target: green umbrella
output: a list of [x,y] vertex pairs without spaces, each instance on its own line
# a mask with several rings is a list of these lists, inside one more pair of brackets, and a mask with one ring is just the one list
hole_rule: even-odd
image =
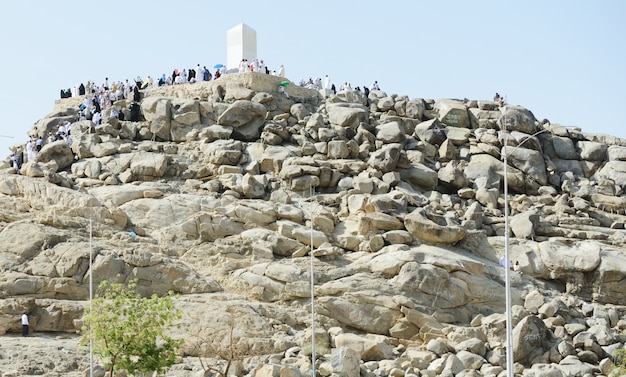
[[291,83],[288,81],[282,81],[277,85],[281,86],[285,86],[285,87],[289,85]]

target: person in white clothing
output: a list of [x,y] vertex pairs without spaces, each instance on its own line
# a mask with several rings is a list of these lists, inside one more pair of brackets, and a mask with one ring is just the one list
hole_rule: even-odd
[[278,88],[278,92],[284,94],[286,98],[289,98],[289,96],[287,92],[286,92],[284,87],[283,86],[279,86]]
[[22,325],[22,336],[27,336],[29,332],[29,321],[28,316],[25,311],[22,315],[21,319]]
[[94,124],[99,125],[101,121],[101,114],[100,112],[96,112],[93,116],[92,120]]
[[330,79],[328,75],[326,75],[324,79],[323,88],[329,90],[331,89]]
[[375,82],[371,85],[370,90],[380,90],[378,85],[377,81],[373,81]]
[[283,77],[285,77],[285,70],[284,65],[281,64],[278,72],[278,76]]
[[35,144],[33,140],[32,139],[28,141],[26,145],[26,149],[27,153],[28,161],[32,161],[35,157],[36,155]]
[[129,79],[126,79],[123,85],[123,95],[125,99],[129,98],[129,95],[131,90],[131,86],[128,80]]
[[91,100],[90,96],[86,96],[84,100],[83,101],[83,105],[85,109],[85,110],[90,111],[91,109],[92,104],[92,100]]

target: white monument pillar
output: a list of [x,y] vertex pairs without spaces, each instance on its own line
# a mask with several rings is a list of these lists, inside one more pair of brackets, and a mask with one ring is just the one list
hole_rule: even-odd
[[237,69],[242,59],[246,59],[250,62],[257,57],[257,52],[256,31],[244,23],[242,23],[227,31],[227,63],[226,65],[228,70]]

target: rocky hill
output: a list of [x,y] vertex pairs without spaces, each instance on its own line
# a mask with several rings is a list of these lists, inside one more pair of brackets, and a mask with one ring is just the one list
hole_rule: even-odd
[[[138,280],[142,294],[164,294],[170,289],[180,294],[177,304],[186,313],[179,336],[186,341],[178,362],[167,376],[206,376],[198,357],[207,343],[236,344],[244,358],[230,369],[237,376],[303,376],[311,369],[311,265],[313,269],[317,374],[323,376],[505,376],[505,269],[498,264],[505,251],[504,153],[509,194],[511,260],[519,262],[520,271],[511,272],[513,308],[515,371],[518,375],[546,377],[608,375],[613,358],[626,339],[626,256],[624,249],[626,214],[626,141],[537,120],[527,108],[479,100],[414,99],[377,90],[370,93],[317,91],[288,85],[288,97],[276,90],[282,77],[242,72],[208,82],[163,87],[142,91],[139,122],[104,117],[101,125],[75,120],[82,97],[57,100],[54,112],[37,122],[27,134],[44,137],[68,121],[72,122],[72,147],[63,140],[49,143],[16,174],[8,159],[0,163],[0,335],[0,375],[88,375],[89,358],[84,348],[78,348],[76,335],[89,295],[89,282]],[[33,337],[18,338],[22,310],[30,314]],[[129,118],[130,99],[114,103]],[[223,360],[204,357],[204,363],[219,364]],[[90,250],[95,257],[89,270]]]

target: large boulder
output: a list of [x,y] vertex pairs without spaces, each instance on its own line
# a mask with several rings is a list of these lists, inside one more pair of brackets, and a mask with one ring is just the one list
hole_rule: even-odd
[[74,160],[74,156],[70,147],[65,141],[61,140],[45,145],[35,157],[33,162],[44,164],[54,161],[59,170],[65,169],[71,165]]
[[467,165],[465,161],[452,160],[443,167],[439,169],[437,173],[439,181],[447,185],[456,189],[460,189],[467,186],[467,180],[464,174],[464,169]]
[[622,248],[606,247],[602,249],[600,256],[600,263],[593,273],[591,280],[593,283],[593,291],[594,299],[602,303],[609,303],[617,305],[626,305],[626,267],[626,256]]
[[395,121],[385,123],[376,127],[376,138],[384,143],[402,143],[405,139],[405,135],[404,131],[399,122]]
[[[480,154],[472,155],[469,162],[465,168],[464,173],[466,177],[470,182],[485,181],[487,187],[493,187],[500,188],[500,182],[503,176],[503,162],[488,154]],[[510,187],[512,186],[518,188],[518,190],[523,191],[524,187],[523,173],[517,171],[518,175],[514,175],[509,169],[508,174],[508,182]]]
[[370,154],[370,158],[368,160],[368,165],[373,168],[383,173],[393,172],[396,168],[398,160],[402,151],[402,145],[398,143],[393,143],[391,144],[387,144],[382,147],[374,152]]
[[509,131],[518,131],[529,134],[534,134],[537,130],[535,123],[536,119],[531,111],[520,106],[507,105],[504,108],[502,116],[498,122],[502,130],[505,128]]
[[339,347],[337,348],[333,348],[331,355],[331,363],[333,374],[334,375],[342,377],[360,377],[360,364],[361,358],[358,352],[354,348],[348,347]]
[[35,257],[38,253],[59,242],[61,237],[51,228],[40,225],[27,222],[14,222],[4,228],[0,234],[0,252],[12,254],[10,259],[23,263]]
[[420,98],[416,99],[413,99],[407,102],[405,110],[406,116],[418,120],[423,120],[424,113],[426,109],[426,105],[424,100]]
[[433,243],[454,244],[460,241],[465,235],[465,230],[464,228],[449,221],[444,217],[436,214],[423,208],[417,208],[412,212],[405,216],[404,223],[407,230],[415,237],[422,240]]
[[262,104],[245,100],[237,100],[230,105],[218,118],[218,124],[225,126],[229,126],[233,127],[233,136],[245,140],[252,141],[257,139],[260,135],[262,127],[265,121],[267,110]]
[[130,172],[135,179],[150,181],[164,176],[168,166],[168,160],[165,155],[156,153],[137,153],[132,160],[130,166]]
[[602,161],[606,156],[608,145],[604,143],[589,141],[577,141],[576,145],[579,151],[580,159],[587,161]]
[[344,325],[375,334],[387,335],[389,330],[393,325],[400,312],[376,303],[376,300],[369,295],[353,292],[348,296],[339,297],[325,296],[318,299],[319,304],[325,309],[330,317]]
[[540,185],[542,186],[547,183],[547,172],[544,158],[542,154],[535,150],[517,147],[503,147],[501,154],[506,152],[508,162],[516,168],[523,172]]
[[367,108],[361,105],[346,103],[339,103],[337,104],[331,104],[327,106],[327,110],[330,124],[337,126],[355,128],[362,122],[368,121],[369,112]]
[[586,273],[594,271],[601,264],[601,247],[596,243],[591,241],[575,242],[571,242],[552,240],[539,243],[539,248],[541,259],[551,273],[553,277],[566,275],[573,272],[579,272]]
[[448,126],[466,128],[470,127],[470,121],[468,111],[466,106],[462,101],[451,99],[440,99],[435,102],[434,108],[438,113],[438,118],[440,121]]
[[350,333],[345,333],[339,334],[334,338],[335,347],[340,348],[346,347],[355,351],[360,355],[360,359],[365,361],[378,360],[383,360],[391,357],[393,353],[393,349],[389,344],[379,341],[373,337],[366,337]]
[[524,318],[517,324],[513,330],[513,352],[515,361],[524,362],[528,359],[530,355],[537,356],[541,355],[542,351],[542,347],[547,336],[548,330],[542,319],[536,316],[531,315]]
[[615,185],[621,187],[622,189],[626,188],[626,161],[621,161],[615,160],[613,161],[609,161],[604,164],[604,166],[594,175],[598,178],[613,181]]
[[281,256],[290,256],[297,250],[301,248],[304,245],[294,240],[267,229],[259,228],[252,228],[241,233],[241,238],[245,240],[249,240],[257,243],[256,247],[262,247],[264,246],[270,249],[272,253]]
[[438,177],[437,172],[431,169],[425,165],[418,163],[412,163],[409,168],[403,169],[397,169],[400,173],[402,179],[410,184],[414,187],[425,190],[425,191],[432,190],[437,186],[438,181]]
[[186,135],[192,130],[200,126],[201,124],[201,118],[198,101],[186,99],[173,99],[171,103],[171,140],[177,142],[186,141]]
[[[101,142],[101,138],[96,134],[83,134],[79,135],[72,135],[72,144],[71,148],[73,153],[80,159],[87,158],[94,156],[92,150]],[[62,142],[61,140],[56,142]]]
[[422,122],[416,125],[414,131],[414,135],[421,140],[427,143],[435,145],[439,145],[447,138],[445,130],[447,128],[436,118],[430,120]]
[[539,216],[534,210],[530,210],[525,212],[518,214],[512,217],[510,221],[510,226],[513,233],[517,238],[533,239],[535,235],[535,229],[539,221]]
[[148,97],[141,102],[141,110],[144,117],[149,124],[150,132],[156,137],[162,140],[171,140],[170,130],[171,132],[171,99],[160,97]]
[[607,156],[609,161],[626,161],[626,147],[617,145],[612,145],[608,147],[607,152]]
[[205,150],[205,154],[207,162],[217,165],[237,165],[241,157],[243,145],[240,141],[229,139],[231,140],[217,140],[206,145]]
[[553,136],[551,139],[553,147],[557,157],[561,159],[568,160],[575,160],[579,159],[579,155],[575,147],[572,139],[568,137]]

